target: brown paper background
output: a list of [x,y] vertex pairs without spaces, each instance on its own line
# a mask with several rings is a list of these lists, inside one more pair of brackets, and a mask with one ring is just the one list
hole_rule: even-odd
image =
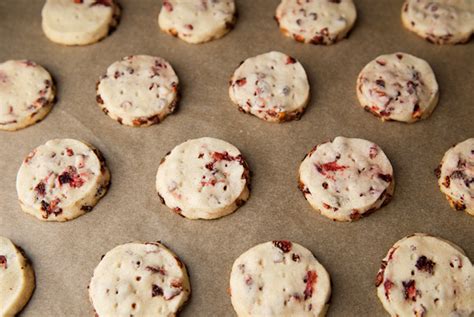
[[[119,27],[111,36],[96,44],[83,47],[64,47],[48,41],[41,30],[41,11],[43,0],[1,0],[0,5],[0,60],[29,58],[49,69],[57,84],[58,103],[43,122],[17,132],[0,132],[0,235],[8,237],[24,248],[34,264],[37,280],[36,291],[21,316],[92,316],[86,286],[101,256],[115,246],[133,240],[151,241],[161,240],[179,255],[189,268],[193,295],[181,316],[235,316],[226,291],[232,263],[241,253],[258,243],[276,239],[290,239],[309,248],[330,273],[333,284],[333,297],[328,316],[386,316],[376,296],[374,281],[380,262],[392,244],[404,236],[416,232],[427,232],[450,240],[465,249],[469,257],[474,257],[474,217],[452,210],[438,188],[433,171],[450,145],[474,136],[474,41],[466,45],[448,46],[432,45],[403,29],[400,19],[401,0],[357,0],[358,19],[350,38],[330,47],[300,44],[281,35],[272,16],[279,1],[237,1],[239,16],[236,28],[222,39],[201,45],[191,45],[160,32],[156,23],[161,1],[147,0],[120,0],[123,12]],[[380,145],[393,163],[397,185],[393,202],[366,218],[353,223],[335,223],[313,211],[297,188],[297,172],[301,159],[316,144],[339,135],[364,138]],[[190,221],[174,214],[161,204],[155,192],[155,175],[160,159],[176,145],[188,139],[204,136],[219,137],[236,145],[247,158],[253,172],[251,197],[247,204],[231,215],[214,221]],[[90,213],[68,223],[44,223],[22,212],[17,201],[15,185],[17,171],[24,157],[35,147],[50,139],[66,137],[78,138],[95,144],[104,154],[112,174],[112,185],[108,193]],[[182,97],[178,111],[160,124],[147,128],[134,128],[122,126],[103,114],[95,102],[95,82],[111,63],[130,54],[147,54],[161,56],[171,62],[180,77]],[[404,51],[426,59],[434,69],[441,91],[439,105],[429,119],[413,124],[383,123],[359,107],[355,91],[356,77],[363,66],[379,54]],[[296,57],[304,66],[310,79],[312,98],[306,112],[300,121],[272,125],[251,116],[239,113],[228,97],[228,79],[241,60],[271,50],[278,50]]]

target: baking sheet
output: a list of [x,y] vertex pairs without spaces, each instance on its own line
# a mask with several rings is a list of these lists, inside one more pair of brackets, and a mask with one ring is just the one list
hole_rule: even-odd
[[[41,0],[1,0],[0,5],[0,60],[28,58],[46,67],[55,79],[58,87],[58,103],[43,122],[19,132],[0,132],[0,233],[24,248],[34,264],[37,280],[36,291],[21,316],[92,316],[86,287],[101,256],[115,246],[133,240],[151,241],[161,240],[179,255],[189,268],[193,295],[180,316],[235,316],[226,291],[232,263],[241,253],[258,243],[276,239],[289,239],[310,249],[330,273],[333,284],[333,297],[328,316],[386,316],[376,296],[374,281],[381,260],[395,241],[413,232],[426,232],[448,239],[462,247],[470,257],[474,256],[473,217],[452,210],[438,188],[433,171],[448,148],[455,143],[474,136],[474,40],[467,45],[433,46],[402,28],[400,17],[401,0],[357,0],[358,19],[349,39],[329,47],[300,44],[281,35],[272,16],[279,1],[237,0],[239,16],[236,28],[223,39],[200,45],[191,45],[160,32],[156,23],[161,1],[152,0],[120,0],[123,12],[119,27],[112,35],[99,43],[83,47],[64,47],[48,41],[41,31]],[[313,211],[297,188],[297,172],[301,159],[316,144],[339,136],[366,138],[380,145],[393,163],[397,185],[393,202],[366,218],[353,223],[335,223]],[[155,192],[155,175],[160,159],[176,145],[188,139],[204,136],[221,138],[237,146],[246,157],[253,172],[251,197],[247,204],[231,215],[215,221],[192,221],[181,218],[161,204]],[[95,145],[104,153],[112,174],[112,185],[108,193],[90,213],[67,223],[44,223],[22,212],[17,201],[15,186],[17,169],[30,150],[52,138],[66,137],[85,140]],[[95,82],[111,63],[130,54],[147,54],[160,56],[170,61],[180,77],[182,97],[178,111],[158,125],[147,128],[134,128],[122,126],[103,114],[95,102]],[[355,89],[356,77],[364,65],[378,55],[402,50],[426,59],[434,69],[441,91],[439,105],[429,119],[415,124],[383,123],[358,106]],[[312,99],[302,120],[283,124],[269,124],[249,115],[239,113],[228,97],[228,79],[241,60],[271,50],[279,50],[295,57],[304,65],[310,79]]]

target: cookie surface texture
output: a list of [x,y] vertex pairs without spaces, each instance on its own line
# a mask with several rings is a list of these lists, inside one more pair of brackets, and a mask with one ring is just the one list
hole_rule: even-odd
[[229,94],[231,99],[238,107],[240,111],[252,114],[261,119],[270,122],[280,122],[293,120],[301,117],[308,103],[310,96],[310,87],[306,73],[301,63],[292,57],[276,51],[263,54],[249,58],[242,63],[234,73],[230,81]]
[[0,316],[5,317],[13,317],[22,310],[29,300],[35,287],[35,276],[31,265],[21,249],[17,247],[7,238],[0,236]]
[[402,12],[401,16],[403,24],[406,28],[432,43],[439,44],[458,44],[468,42],[474,32],[474,2],[470,0],[406,0],[402,8]]
[[117,246],[106,254],[95,269],[89,287],[89,294],[91,302],[97,315],[103,317],[126,317],[133,316],[137,317],[160,316],[166,317],[175,316],[180,309],[188,299],[191,291],[188,274],[185,266],[174,253],[160,243],[141,243],[135,242]]
[[120,9],[114,0],[47,0],[42,10],[42,27],[45,34],[50,40],[56,43],[66,45],[85,45],[94,43],[106,37],[111,30],[117,26],[120,13]]
[[10,60],[0,64],[0,130],[5,130],[12,131],[27,127],[41,120],[48,114],[52,107],[55,97],[55,88],[50,74],[41,66],[29,60]]
[[68,221],[92,210],[98,201],[107,191],[110,181],[110,174],[103,157],[97,149],[80,141],[72,139],[53,139],[33,150],[24,160],[18,172],[16,187],[21,208],[26,212],[43,221]]
[[200,1],[190,0],[164,0],[158,19],[159,26],[164,31],[189,43],[195,44],[207,42],[222,37],[232,29],[236,22],[236,8],[234,0],[204,0]]
[[423,316],[427,317],[442,316],[449,316],[470,317],[474,312],[474,269],[470,260],[460,248],[448,241],[435,237],[419,233],[404,238],[397,242],[389,251],[387,255],[383,260],[376,279],[377,294],[387,312],[392,316]]
[[332,141],[320,144],[313,148],[307,155],[299,167],[299,187],[305,197],[314,209],[320,211],[322,215],[337,221],[350,221],[357,220],[387,204],[393,195],[395,184],[392,166],[386,155],[379,146],[367,140],[353,138],[337,137]]
[[97,92],[96,99],[97,103],[105,113],[115,120],[122,124],[130,126],[147,126],[161,122],[165,117],[174,111],[178,100],[178,89],[179,81],[177,76],[171,65],[163,58],[144,55],[126,56],[125,57],[109,66],[105,75],[103,75],[97,84]]
[[438,183],[440,189],[446,196],[452,207],[458,210],[465,211],[474,217],[474,138],[470,138],[454,146],[446,152],[442,160],[439,168],[437,172],[439,178]]
[[233,265],[230,278],[230,293],[233,307],[239,317],[248,316],[324,316],[328,308],[331,291],[330,275],[309,250],[298,244],[283,240],[263,243],[251,248],[236,259]]
[[275,17],[283,34],[293,38],[297,41],[305,43],[330,45],[346,37],[348,33],[352,28],[356,20],[357,15],[356,8],[352,0],[308,0],[302,1],[286,0],[282,0],[277,8]]
[[164,204],[180,215],[190,219],[214,219],[230,214],[243,204],[249,197],[249,169],[247,163],[238,149],[230,143],[214,138],[202,138],[189,140],[175,147],[161,162],[156,177],[156,189]]
[[438,103],[439,93],[438,83],[430,66],[426,61],[409,54],[399,52],[394,54],[381,55],[366,65],[360,73],[357,80],[357,95],[361,106],[366,110],[378,117],[383,121],[393,120],[402,122],[411,123],[427,118],[433,111]]

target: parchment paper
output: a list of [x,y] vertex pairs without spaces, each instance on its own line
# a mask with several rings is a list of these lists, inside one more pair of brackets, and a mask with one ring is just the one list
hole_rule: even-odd
[[[160,240],[176,252],[187,265],[191,276],[192,298],[180,316],[235,316],[226,291],[232,263],[240,254],[256,244],[275,239],[290,239],[309,248],[330,273],[333,284],[332,302],[327,316],[387,316],[376,296],[374,281],[381,260],[393,243],[406,235],[416,232],[425,232],[440,236],[461,246],[472,259],[474,255],[474,217],[452,210],[439,190],[433,173],[444,153],[451,145],[474,136],[474,40],[467,45],[439,46],[428,43],[403,28],[400,21],[401,0],[357,0],[358,20],[348,39],[329,47],[300,44],[280,34],[273,17],[278,0],[237,0],[239,16],[236,28],[222,39],[201,45],[191,45],[160,32],[156,21],[161,2],[153,0],[119,0],[124,11],[118,28],[111,36],[96,44],[83,47],[64,47],[50,42],[41,31],[41,0],[1,0],[0,5],[0,60],[29,58],[49,69],[57,84],[58,102],[43,122],[19,132],[0,132],[0,233],[24,248],[34,265],[38,287],[21,316],[92,316],[92,309],[86,287],[102,255],[115,246],[132,240],[151,241]],[[301,159],[314,145],[340,135],[368,139],[381,146],[395,167],[396,189],[392,203],[368,217],[353,223],[335,223],[320,215],[311,208],[297,188],[297,172]],[[253,172],[251,197],[247,204],[231,215],[215,221],[192,221],[181,218],[161,204],[155,190],[155,175],[160,159],[176,145],[188,139],[204,136],[221,138],[237,146],[246,157]],[[50,139],[67,137],[81,139],[92,143],[104,153],[112,174],[112,187],[91,213],[66,223],[44,223],[22,212],[17,201],[15,186],[17,169],[30,150]],[[130,54],[147,54],[160,56],[170,61],[180,77],[182,97],[178,111],[158,125],[147,128],[134,128],[122,126],[101,112],[95,101],[95,82],[111,63]],[[383,123],[359,107],[355,90],[356,77],[363,66],[379,54],[403,51],[425,59],[430,63],[437,77],[441,92],[439,105],[429,119],[411,125],[391,122]],[[228,97],[228,79],[244,58],[277,49],[302,61],[310,80],[312,97],[308,108],[301,120],[283,124],[266,123],[252,116],[239,113]]]

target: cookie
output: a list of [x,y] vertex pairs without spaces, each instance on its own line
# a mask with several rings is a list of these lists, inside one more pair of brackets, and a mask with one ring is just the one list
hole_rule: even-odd
[[120,13],[120,9],[115,0],[47,0],[42,10],[42,25],[43,31],[48,38],[55,43],[67,45],[85,45],[95,43],[106,37],[110,31],[116,27],[118,23]]
[[445,194],[451,206],[457,210],[463,210],[474,216],[474,138],[471,138],[459,143],[448,150],[445,154],[439,166],[435,172],[438,178],[438,182],[441,192]]
[[298,244],[283,240],[263,243],[250,249],[237,258],[233,265],[230,277],[230,286],[229,290],[233,307],[238,316],[324,316],[328,308],[331,291],[330,275],[309,250]]
[[191,219],[214,219],[230,214],[247,201],[249,197],[249,169],[247,163],[238,149],[230,143],[214,138],[206,137],[202,138],[189,140],[177,146],[161,161],[156,177],[156,189],[163,203],[181,216]]
[[350,221],[357,220],[378,209],[389,202],[393,194],[395,185],[392,166],[386,155],[379,146],[367,140],[353,138],[337,137],[332,141],[316,145],[306,156],[299,167],[299,188],[312,207],[328,218],[338,221]]
[[7,130],[12,131],[27,127],[41,120],[48,114],[52,107],[55,96],[55,88],[50,74],[41,66],[29,60],[10,60],[0,64],[0,130]]
[[356,8],[352,0],[307,0],[303,1],[287,0],[282,0],[277,8],[275,18],[283,34],[294,39],[299,42],[306,43],[330,45],[346,37],[348,33],[352,28],[356,20],[357,15]]
[[274,51],[249,58],[242,63],[234,73],[230,81],[229,94],[232,101],[238,106],[240,111],[253,114],[259,118],[269,122],[279,122],[288,121],[300,118],[304,111],[308,103],[310,95],[310,88],[307,76],[303,67],[295,58],[282,53]]
[[97,316],[106,317],[122,317],[175,316],[188,299],[191,291],[188,274],[185,266],[174,253],[160,243],[139,243],[135,242],[117,246],[106,254],[95,269],[89,287],[89,296]]
[[165,60],[159,57],[155,57],[143,55],[134,55],[125,57],[109,66],[105,75],[101,77],[97,84],[97,93],[96,100],[98,104],[106,114],[117,121],[121,124],[132,126],[148,126],[160,122],[169,114],[173,112],[176,106],[178,98],[178,88],[179,80],[171,65]]
[[381,267],[376,277],[377,294],[385,309],[392,316],[417,316],[430,317],[445,316],[470,317],[474,312],[474,270],[470,260],[458,246],[442,239],[424,234],[417,233],[399,240],[390,250],[387,255],[382,261]]
[[35,287],[35,276],[31,264],[24,254],[23,250],[15,246],[9,239],[0,236],[0,316],[5,317],[13,317],[22,310],[29,300]]
[[23,211],[32,215],[41,220],[48,221],[67,221],[78,217],[87,212],[91,211],[100,198],[106,193],[110,182],[110,174],[104,159],[98,150],[91,146],[73,139],[55,139],[49,141],[33,150],[24,160],[18,172],[16,185],[19,201]]
[[438,103],[439,93],[438,84],[434,74],[429,64],[425,61],[409,54],[399,52],[394,54],[382,55],[378,57],[366,65],[360,73],[357,80],[357,94],[360,104],[364,109],[378,117],[383,121],[393,120],[403,122],[412,123],[428,117],[432,112]]
[[404,26],[412,32],[432,43],[439,44],[452,44],[467,43],[474,32],[474,2],[471,0],[405,0],[402,9],[401,18]]
[[234,0],[203,0],[199,1],[179,0],[164,0],[158,19],[158,24],[163,31],[179,38],[189,43],[196,44],[206,42],[223,37],[233,28],[236,22],[236,9]]

